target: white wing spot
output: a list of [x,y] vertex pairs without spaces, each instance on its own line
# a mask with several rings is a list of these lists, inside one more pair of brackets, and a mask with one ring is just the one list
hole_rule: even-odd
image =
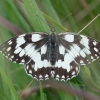
[[30,68],[29,73],[32,74],[32,70]]
[[8,51],[12,48],[10,47],[6,50]]
[[98,56],[96,53],[95,56]]
[[32,54],[33,55],[32,58],[35,62],[39,62],[37,61],[41,60],[41,56],[39,52],[36,52],[34,55]]
[[12,54],[11,58],[13,59],[14,57]]
[[75,71],[74,72],[73,70],[72,75],[75,75]]
[[65,70],[66,68],[68,73],[70,70],[70,66],[71,68],[70,64],[73,60],[72,56],[70,54],[66,53],[64,58],[64,62],[66,62],[65,66],[64,67]]
[[37,34],[32,34],[32,40],[33,42],[37,42],[37,41],[41,40],[41,35]]
[[77,45],[75,44],[71,45],[76,49],[77,52],[80,52],[81,48]]
[[40,61],[38,65],[38,68],[42,68],[43,66],[43,61]]
[[22,50],[19,55],[21,58],[24,54],[25,56],[25,50]]
[[94,49],[97,53],[98,51],[98,49],[94,47]]
[[17,58],[16,61],[18,60]]
[[59,75],[57,73],[56,77],[59,78]]
[[41,48],[41,54],[45,54],[47,50],[47,46],[45,45],[44,44]]
[[60,68],[61,66],[62,61],[60,60],[58,60],[55,65],[55,67],[56,67]]
[[47,73],[45,76],[45,78],[48,78],[49,77]]
[[[67,62],[63,61],[62,61],[61,65],[62,63],[62,68],[64,69],[68,68],[66,67],[66,63]],[[69,71],[70,68],[66,69]]]
[[29,68],[28,64],[26,67],[27,71]]
[[89,49],[90,48],[88,44],[89,44],[89,39],[85,38],[82,38],[80,42],[80,43]]
[[26,61],[23,59],[20,61],[23,63]]
[[16,41],[17,44],[15,48],[19,47],[20,46],[25,43],[24,37],[18,37]]
[[88,53],[88,55],[92,53],[86,48],[84,48],[83,50],[87,55]]
[[64,56],[65,52],[65,48],[61,45],[60,44],[59,49],[60,54],[63,54]]
[[81,49],[80,54],[84,59],[86,56],[85,54]]
[[93,55],[92,57],[91,55],[91,59],[94,59]]
[[95,41],[93,41],[93,44],[96,45],[98,43]]
[[54,77],[55,72],[53,71],[50,72],[52,78],[53,77]]
[[50,62],[48,60],[44,60],[44,62],[43,63],[45,68],[50,66]]
[[64,74],[61,78],[65,79],[63,78],[65,78]]
[[76,71],[78,71],[78,67],[76,67]]
[[65,37],[66,41],[70,42],[74,42],[74,35],[66,35]]
[[31,48],[32,44],[29,44],[24,48],[26,52]]
[[11,39],[8,43],[10,46],[12,43]]
[[41,75],[39,75],[39,78],[43,78],[43,76]]
[[13,52],[16,54],[18,54],[22,49],[23,48],[19,47]]
[[83,64],[84,63],[82,60],[79,62]]
[[26,49],[28,49],[29,47],[29,49],[26,53],[26,55],[30,56],[28,57],[33,56],[34,51],[35,47],[31,45],[28,45]]
[[[69,53],[70,51],[71,55],[75,57],[79,56],[79,54],[73,46],[70,47],[72,48],[68,51]],[[71,52],[72,52],[73,53],[71,53]]]

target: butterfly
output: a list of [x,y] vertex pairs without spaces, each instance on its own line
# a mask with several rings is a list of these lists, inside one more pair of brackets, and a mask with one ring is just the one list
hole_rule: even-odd
[[0,52],[4,54],[7,58],[16,63],[22,64],[25,65],[25,69],[28,75],[29,75],[38,80],[46,80],[51,78],[52,77],[58,80],[62,81],[66,81],[73,78],[73,77],[77,76],[80,70],[80,65],[85,65],[90,63],[94,61],[99,58],[100,54],[100,42],[90,37],[89,37],[82,35],[76,34],[72,32],[64,32],[57,34],[56,33],[54,27],[53,29],[52,27],[50,35],[44,32],[33,32],[29,34],[23,34],[10,39],[2,44],[0,46]]

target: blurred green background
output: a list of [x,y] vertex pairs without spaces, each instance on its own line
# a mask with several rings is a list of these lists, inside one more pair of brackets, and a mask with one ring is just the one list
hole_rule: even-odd
[[[22,0],[0,0],[0,44],[13,37],[21,33],[29,33],[35,31],[44,31],[50,33],[50,27],[55,27],[57,33],[68,30],[77,33],[95,17],[100,13],[100,0]],[[63,91],[63,90],[52,88],[43,83],[43,84],[39,82],[34,79],[33,82],[28,88],[24,94],[21,98],[19,96],[31,81],[32,79],[31,77],[27,75],[24,69],[24,66],[17,64],[16,64],[12,62],[7,59],[0,53],[0,100],[19,100],[24,98],[24,100],[76,100],[84,100],[83,97],[78,97],[77,95],[73,95],[68,92]],[[89,93],[94,95],[100,98],[100,59],[99,59],[94,62],[86,66],[81,66],[80,72],[78,76],[69,81],[65,82],[61,82],[61,84],[65,84],[71,86],[69,87],[75,88],[79,90],[82,89]],[[83,30],[80,34],[83,34],[89,36],[98,40],[100,40],[100,17],[98,17],[95,21],[90,24],[87,28]],[[18,30],[14,29],[11,25],[11,23],[18,28]],[[9,21],[9,24],[6,24],[5,20],[2,19],[4,18]],[[46,88],[42,88],[41,84],[42,85],[47,86]],[[32,94],[28,91],[30,91],[33,90]],[[29,95],[26,94],[28,93]]]

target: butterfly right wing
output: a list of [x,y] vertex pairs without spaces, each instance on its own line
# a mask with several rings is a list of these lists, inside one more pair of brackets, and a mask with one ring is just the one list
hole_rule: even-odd
[[90,37],[86,36],[73,33],[69,32],[64,33],[60,34],[59,33],[60,40],[64,41],[62,43],[65,48],[66,48],[67,52],[70,52],[71,55],[74,59],[79,65],[85,65],[90,63],[94,61],[99,58],[100,54],[100,42]]
[[64,32],[66,33],[62,33],[58,34],[59,46],[58,52],[59,50],[58,56],[59,54],[58,58],[59,57],[57,61],[56,62],[55,67],[55,71],[54,78],[58,79],[56,80],[61,80],[65,81],[70,79],[74,77],[79,74],[80,69],[80,65],[85,65],[90,63],[94,61],[99,58],[100,54],[100,42],[94,39],[83,35],[79,35],[71,32]]

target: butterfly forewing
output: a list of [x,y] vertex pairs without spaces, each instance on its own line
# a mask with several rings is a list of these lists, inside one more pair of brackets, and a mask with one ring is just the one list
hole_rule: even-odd
[[42,32],[36,32],[29,34],[25,34],[18,36],[15,37],[7,41],[1,45],[0,46],[0,51],[8,58],[12,61],[16,63],[23,64],[25,65],[25,69],[28,75],[29,75],[38,80],[46,80],[52,77],[56,78],[55,79],[63,81],[68,80],[74,77],[79,73],[80,67],[79,65],[85,65],[90,63],[91,62],[92,62],[98,58],[99,58],[100,54],[100,42],[96,41],[96,40],[86,36],[80,35],[74,34],[76,33],[67,32],[58,34],[58,35],[54,33],[54,29],[52,33],[52,30],[50,35]]
[[85,65],[90,63],[99,58],[100,54],[100,42],[99,42],[92,38],[82,35],[80,35],[72,33],[61,33],[60,35],[59,33],[60,40],[63,46],[66,48],[67,52],[69,52],[76,62],[80,65]]
[[[0,46],[0,51],[8,58],[12,61],[13,61],[20,64],[26,64],[31,59],[30,57],[32,53],[32,52],[36,51],[36,46],[38,49],[38,43],[40,46],[40,44],[42,45],[45,40],[47,36],[45,33],[42,35],[41,36],[42,32],[40,33],[25,34],[18,36],[17,36],[7,41],[1,45]],[[41,40],[41,44],[40,42]]]

